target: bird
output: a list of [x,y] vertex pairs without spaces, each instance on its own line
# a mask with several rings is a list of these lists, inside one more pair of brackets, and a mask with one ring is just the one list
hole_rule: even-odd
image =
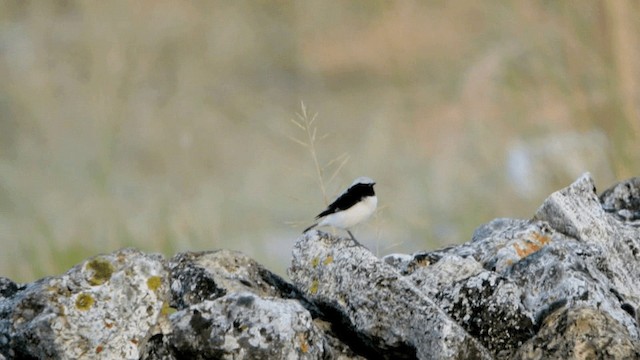
[[375,181],[368,177],[357,177],[349,187],[341,194],[323,211],[314,218],[318,221],[304,230],[303,234],[317,226],[329,226],[346,230],[349,234],[352,240],[356,240],[349,229],[354,226],[366,220],[375,212],[377,205],[377,197],[374,190]]

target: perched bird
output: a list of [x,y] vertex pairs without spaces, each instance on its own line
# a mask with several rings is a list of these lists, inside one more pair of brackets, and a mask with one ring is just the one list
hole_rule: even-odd
[[322,212],[316,216],[317,223],[312,225],[303,231],[304,233],[317,226],[329,226],[343,229],[347,231],[353,240],[356,240],[349,229],[353,226],[368,219],[375,211],[377,206],[377,199],[373,187],[375,183],[371,178],[365,177],[359,177],[352,183],[350,187],[346,190]]

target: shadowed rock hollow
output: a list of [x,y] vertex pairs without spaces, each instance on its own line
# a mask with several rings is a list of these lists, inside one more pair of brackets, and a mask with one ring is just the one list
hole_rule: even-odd
[[128,248],[88,259],[64,274],[21,285],[0,277],[0,359],[92,359],[471,359],[611,359],[640,358],[640,333],[637,316],[640,293],[640,179],[636,178],[616,184],[598,197],[592,178],[586,173],[570,186],[549,196],[531,220],[497,219],[478,228],[469,242],[449,248],[406,255],[396,254],[380,259],[356,242],[312,230],[294,242],[288,282],[243,254],[226,250],[178,254],[170,259]]

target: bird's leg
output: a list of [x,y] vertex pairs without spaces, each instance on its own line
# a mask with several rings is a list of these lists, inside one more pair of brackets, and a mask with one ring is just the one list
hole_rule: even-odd
[[350,230],[346,230],[355,244],[355,246],[362,246],[356,239],[353,235]]

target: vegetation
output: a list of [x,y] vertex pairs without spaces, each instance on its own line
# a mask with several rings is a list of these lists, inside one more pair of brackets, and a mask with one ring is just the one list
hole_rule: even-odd
[[[171,254],[177,251],[225,248],[240,250],[284,273],[293,241],[323,205],[321,196],[329,200],[360,174],[376,178],[382,214],[357,230],[358,239],[381,252],[408,252],[468,241],[475,227],[496,217],[529,217],[548,193],[564,186],[584,171],[591,171],[602,190],[617,180],[640,174],[640,22],[638,2],[593,0],[577,2],[485,1],[481,2],[355,1],[275,2],[235,1],[3,1],[0,7],[0,274],[22,282],[64,270],[87,256],[128,246]],[[315,163],[309,162],[309,152],[290,138],[306,140],[291,118],[301,125],[300,100],[304,102],[319,134],[327,134],[314,150]],[[336,159],[322,177],[325,190],[318,189],[318,169]]]

